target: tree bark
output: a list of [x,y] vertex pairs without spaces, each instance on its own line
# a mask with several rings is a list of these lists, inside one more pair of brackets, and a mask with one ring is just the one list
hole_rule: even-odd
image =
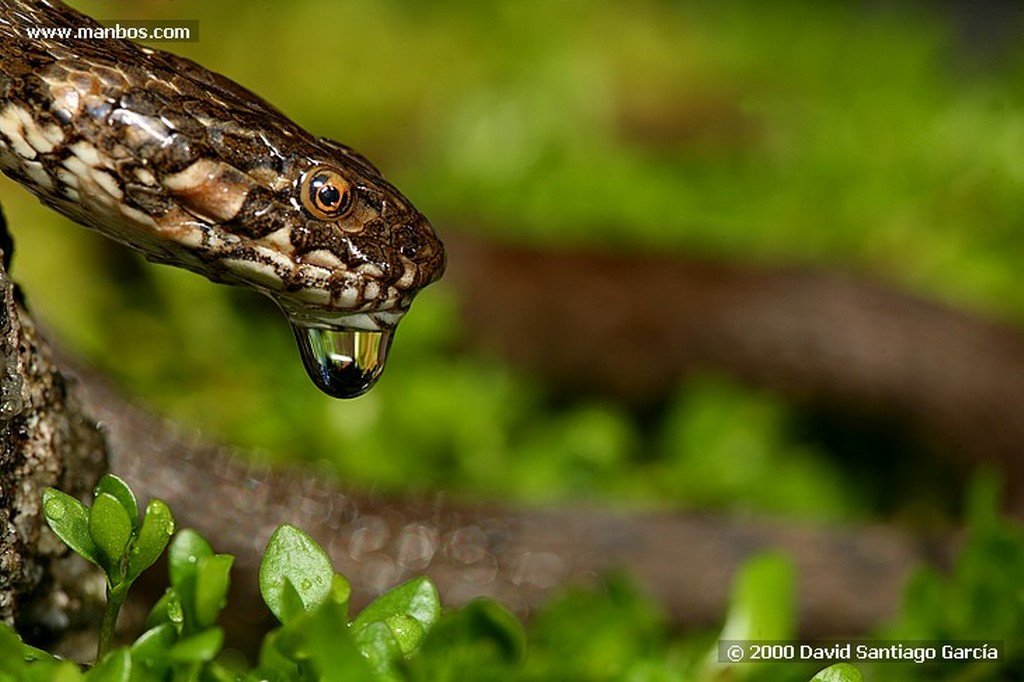
[[41,494],[52,485],[84,500],[107,467],[105,443],[95,422],[83,412],[53,358],[53,351],[40,336],[6,271],[12,246],[0,213],[0,248],[3,266],[0,270],[0,618],[35,640],[44,640],[61,633],[65,638],[64,652],[79,653],[82,644],[73,635],[84,632],[96,622],[103,592],[102,578],[54,536],[41,515]]

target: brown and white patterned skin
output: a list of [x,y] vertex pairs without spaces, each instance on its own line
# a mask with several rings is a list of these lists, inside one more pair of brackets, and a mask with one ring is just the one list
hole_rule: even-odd
[[[98,26],[94,21],[54,0],[0,0],[0,169],[59,212],[142,252],[149,260],[184,267],[216,281],[250,286],[273,297],[293,322],[310,327],[375,330],[393,328],[419,289],[441,277],[444,267],[444,248],[429,223],[368,161],[345,145],[307,133],[268,103],[237,84],[186,59],[121,40],[29,39],[25,28]],[[326,167],[348,193],[344,214],[333,220],[317,218],[301,194],[310,191],[310,171]]]

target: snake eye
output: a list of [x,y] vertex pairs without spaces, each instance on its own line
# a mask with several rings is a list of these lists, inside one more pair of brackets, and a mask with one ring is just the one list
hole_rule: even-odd
[[339,172],[329,167],[320,166],[312,169],[303,176],[300,189],[300,196],[303,207],[316,218],[327,221],[334,221],[343,217],[350,209],[353,204],[353,191],[349,184]]

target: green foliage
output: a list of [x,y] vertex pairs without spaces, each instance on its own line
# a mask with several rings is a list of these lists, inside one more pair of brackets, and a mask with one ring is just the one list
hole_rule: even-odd
[[[169,587],[151,611],[143,632],[132,644],[105,652],[93,667],[84,669],[26,644],[6,625],[0,626],[0,682],[143,682],[169,680],[307,682],[342,680],[374,682],[479,680],[627,680],[717,682],[726,680],[787,679],[821,682],[861,682],[860,670],[843,662],[819,671],[761,665],[721,663],[714,659],[715,643],[703,634],[676,641],[669,633],[660,609],[622,577],[613,577],[599,590],[572,590],[537,614],[528,635],[515,617],[494,601],[480,600],[443,614],[435,587],[426,578],[416,578],[385,592],[353,618],[348,618],[350,587],[344,577],[334,573],[324,550],[300,529],[282,524],[269,539],[260,568],[260,591],[281,625],[265,635],[256,665],[247,671],[220,655],[225,633],[216,623],[227,597],[232,556],[215,553],[204,537],[189,529],[174,534],[168,549]],[[122,589],[167,543],[167,535],[145,530],[148,518],[168,529],[173,522],[160,504],[151,502],[141,524],[134,495],[123,481],[111,475],[96,488],[92,509],[54,490],[46,491],[45,515],[57,534],[74,542],[77,552],[104,570],[113,589]],[[717,639],[786,639],[794,637],[794,570],[787,558],[769,553],[750,559],[735,578],[729,613]],[[987,538],[980,547],[969,547],[960,565],[967,599],[981,599],[975,567],[987,561],[994,545],[1003,557],[1024,555],[1024,537],[999,523],[982,488],[973,506],[975,531]],[[943,616],[911,606],[908,617],[918,626],[942,624]],[[1015,563],[1001,579],[1007,588]],[[1021,603],[1010,608],[1020,620]]]
[[403,654],[408,654],[418,646],[427,632],[436,622],[441,614],[440,600],[435,588],[431,582],[424,578],[417,578],[395,588],[383,595],[361,612],[351,624],[353,635],[358,639],[366,637],[366,633],[382,625],[386,626]]
[[440,615],[440,600],[433,585],[421,577],[398,586],[380,596],[350,622],[347,617],[350,589],[346,579],[333,572],[324,550],[304,532],[284,524],[272,535],[261,563],[260,586],[264,599],[284,626],[268,636],[261,653],[260,673],[272,670],[284,675],[305,671],[313,679],[332,679],[338,670],[344,670],[344,679],[397,680],[399,662],[416,649]]
[[410,681],[437,682],[466,679],[467,671],[475,671],[476,679],[511,679],[520,668],[526,653],[526,635],[517,619],[497,603],[489,600],[477,600],[458,610],[445,614],[425,639],[418,655],[408,660],[405,673]]
[[837,663],[819,672],[812,678],[811,682],[863,682],[863,676],[857,668],[846,663]]
[[968,530],[955,565],[947,575],[932,568],[920,568],[906,589],[902,614],[883,634],[886,638],[940,641],[1002,641],[1005,647],[1003,661],[965,661],[907,668],[901,677],[891,676],[892,680],[913,682],[932,679],[941,674],[969,679],[1012,679],[1014,675],[1024,675],[1024,527],[1001,520],[998,514],[998,485],[992,477],[982,476],[973,480],[968,505]]
[[734,580],[731,603],[721,635],[722,640],[787,640],[796,634],[796,617],[794,612],[795,596],[795,569],[787,557],[775,554],[762,554],[748,560]]
[[[44,513],[50,526],[73,550],[105,571],[108,588],[108,608],[103,620],[100,649],[95,666],[86,671],[22,643],[7,626],[0,627],[0,680],[54,680],[112,682],[171,680],[400,680],[405,659],[415,652],[441,617],[440,601],[434,585],[424,578],[413,579],[381,595],[352,620],[347,617],[350,588],[343,575],[335,574],[323,549],[301,530],[284,524],[270,538],[259,570],[260,591],[282,626],[266,635],[257,666],[249,672],[237,671],[219,660],[225,634],[216,622],[226,604],[233,556],[215,553],[204,537],[189,528],[174,534],[170,510],[158,500],[151,501],[141,522],[134,494],[120,478],[107,475],[96,488],[91,508],[53,488],[44,492]],[[142,633],[131,645],[110,651],[109,643],[117,613],[133,580],[159,557],[170,538],[168,557],[169,587],[151,610]],[[514,619],[495,604],[480,608],[507,631],[513,629]]]
[[670,643],[663,614],[657,607],[639,593],[627,579],[616,575],[597,592],[573,590],[539,614],[531,625],[527,664],[528,679],[540,680],[557,678],[603,680],[628,679],[639,671],[654,666],[672,668]]

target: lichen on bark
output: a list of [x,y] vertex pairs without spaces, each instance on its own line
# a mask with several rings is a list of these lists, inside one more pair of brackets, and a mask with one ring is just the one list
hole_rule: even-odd
[[103,587],[98,575],[51,533],[41,512],[41,494],[50,485],[87,500],[93,487],[108,466],[105,440],[97,423],[82,412],[67,379],[55,364],[53,352],[29,314],[14,282],[8,274],[12,245],[3,217],[0,213],[0,394],[0,620],[13,625],[29,640],[47,644],[74,655],[76,634],[95,622]]

